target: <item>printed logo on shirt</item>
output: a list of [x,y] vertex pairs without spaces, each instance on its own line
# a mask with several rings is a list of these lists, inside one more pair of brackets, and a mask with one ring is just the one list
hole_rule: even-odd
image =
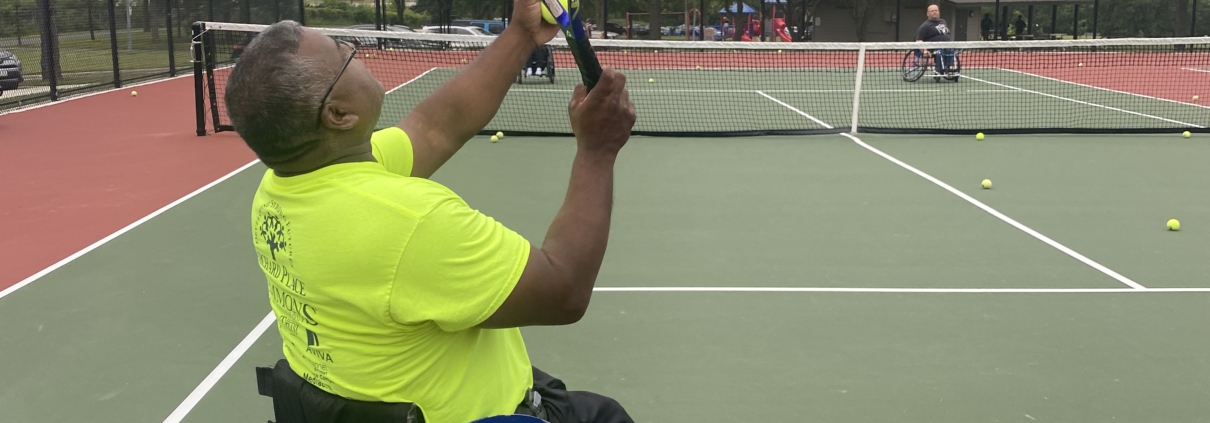
[[273,261],[286,262],[291,261],[291,250],[292,246],[290,224],[278,203],[271,201],[261,206],[258,212],[258,220],[255,235],[255,242],[265,245],[270,252]]
[[949,34],[950,32],[948,28],[944,23],[936,25],[936,27],[937,31],[941,34]]

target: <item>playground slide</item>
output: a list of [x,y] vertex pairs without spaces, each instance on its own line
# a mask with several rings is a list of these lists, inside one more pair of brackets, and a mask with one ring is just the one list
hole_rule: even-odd
[[778,37],[784,42],[791,42],[791,38],[788,33],[784,18],[773,18],[773,30],[774,34]]

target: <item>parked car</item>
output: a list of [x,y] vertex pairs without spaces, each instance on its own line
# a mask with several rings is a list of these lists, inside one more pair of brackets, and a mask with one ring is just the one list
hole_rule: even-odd
[[23,80],[23,67],[21,61],[12,53],[4,50],[0,50],[0,90],[11,90],[16,89]]
[[496,35],[478,26],[452,26],[448,27],[434,26],[425,26],[422,32],[429,33],[439,33],[463,35],[484,36],[494,36]]
[[483,37],[483,41],[467,42],[446,42],[446,48],[460,50],[478,50],[484,48],[489,43],[493,41],[487,37],[495,37],[495,35],[480,27],[474,26],[452,26],[448,27],[434,26],[427,26],[423,28],[424,33],[463,35],[477,37]]
[[469,26],[480,27],[494,35],[498,35],[502,33],[506,26],[504,22],[500,20],[455,20],[451,23],[456,26]]

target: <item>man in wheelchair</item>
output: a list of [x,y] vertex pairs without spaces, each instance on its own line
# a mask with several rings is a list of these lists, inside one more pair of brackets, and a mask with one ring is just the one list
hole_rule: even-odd
[[[916,42],[945,42],[952,41],[951,32],[946,23],[940,16],[939,5],[933,4],[927,8],[927,19],[917,30]],[[929,57],[936,56],[934,62],[937,75],[947,75],[957,71],[959,67],[955,49],[938,49],[933,51],[916,50],[914,54],[918,57],[924,56]]]

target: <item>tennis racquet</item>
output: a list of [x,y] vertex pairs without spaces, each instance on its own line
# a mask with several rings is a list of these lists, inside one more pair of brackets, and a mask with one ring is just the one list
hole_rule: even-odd
[[542,0],[565,35],[570,49],[580,71],[584,85],[591,91],[602,76],[602,68],[590,44],[579,15],[579,0],[568,0],[568,9],[564,8],[558,0]]

